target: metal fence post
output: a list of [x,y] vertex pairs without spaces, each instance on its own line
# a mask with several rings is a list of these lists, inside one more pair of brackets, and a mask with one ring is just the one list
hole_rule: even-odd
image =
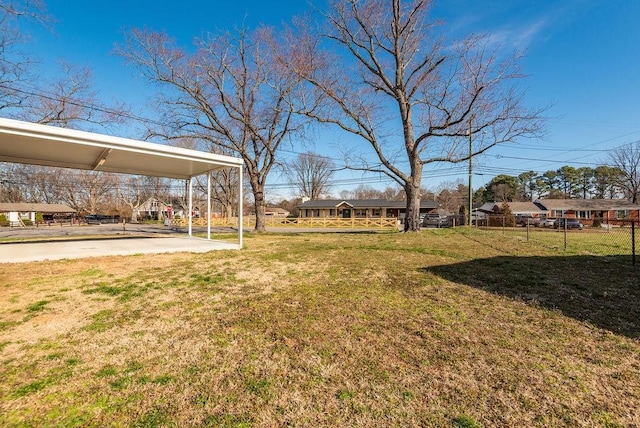
[[632,246],[631,244],[632,250],[632,265],[635,266],[636,262],[636,257],[635,238],[635,220],[631,220],[631,232]]

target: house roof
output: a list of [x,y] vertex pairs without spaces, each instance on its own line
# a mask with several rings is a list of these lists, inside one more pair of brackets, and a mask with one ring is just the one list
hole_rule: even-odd
[[474,211],[478,211],[488,213],[492,213],[494,208],[497,205],[493,202],[486,202],[481,205],[477,207],[473,207]]
[[289,211],[283,208],[279,207],[267,207],[266,210],[266,212],[280,213],[286,214],[284,213],[289,213]]
[[55,213],[74,213],[77,211],[67,205],[61,204],[32,203],[0,203],[0,212],[32,212]]
[[[511,212],[515,215],[520,214],[541,214],[546,212],[546,209],[532,202],[508,202],[509,207]],[[483,212],[490,213],[494,213],[500,211],[502,207],[503,202],[487,202],[480,206],[477,210]]]
[[546,210],[537,205],[532,202],[508,202],[509,208],[513,214],[537,214],[546,212]]
[[[342,204],[346,204],[355,209],[378,208],[397,208],[399,209],[406,208],[406,201],[391,201],[384,199],[326,199],[324,200],[309,200],[299,205],[298,207],[304,209],[319,209],[336,208]],[[434,201],[421,201],[420,207],[425,208],[434,209],[439,207],[438,203]]]
[[548,210],[562,210],[591,211],[628,210],[640,210],[640,205],[631,203],[630,201],[621,199],[541,199],[536,202]]
[[141,175],[186,179],[215,170],[241,166],[243,162],[238,158],[140,141],[8,119],[0,117],[0,161],[38,165]]

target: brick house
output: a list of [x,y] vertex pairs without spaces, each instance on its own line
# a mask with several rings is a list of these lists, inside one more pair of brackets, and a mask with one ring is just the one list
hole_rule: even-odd
[[534,202],[545,210],[547,218],[576,218],[586,225],[592,225],[594,220],[598,220],[604,223],[613,224],[622,223],[622,220],[639,220],[640,205],[631,203],[630,201],[621,199],[541,199]]
[[[300,217],[305,218],[394,218],[403,219],[406,211],[406,201],[391,201],[384,199],[327,199],[325,200],[309,200],[304,202],[297,207],[300,209]],[[438,203],[434,201],[422,201],[420,205],[420,214],[424,214],[436,212],[439,207]]]

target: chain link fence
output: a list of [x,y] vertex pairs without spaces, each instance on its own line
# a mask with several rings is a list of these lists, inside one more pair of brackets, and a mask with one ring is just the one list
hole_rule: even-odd
[[478,219],[473,226],[481,229],[494,231],[505,235],[509,234],[553,248],[560,248],[566,251],[584,254],[620,256],[629,256],[630,261],[635,267],[640,241],[638,234],[639,221],[634,219],[617,219],[613,221],[594,219],[591,225],[582,224],[579,219],[561,218],[550,220],[528,218],[524,219],[513,216],[491,215],[484,219]]

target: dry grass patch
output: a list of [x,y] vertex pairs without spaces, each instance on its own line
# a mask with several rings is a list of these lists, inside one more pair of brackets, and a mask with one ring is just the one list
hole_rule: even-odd
[[[224,426],[233,427],[306,426],[632,426],[640,424],[640,356],[637,275],[628,265],[608,260],[604,274],[598,260],[571,257],[519,240],[470,231],[444,230],[414,234],[270,234],[247,237],[245,251],[107,258],[2,266],[0,273],[0,340],[1,344],[0,425],[121,426]],[[619,318],[603,320],[621,304]]]

